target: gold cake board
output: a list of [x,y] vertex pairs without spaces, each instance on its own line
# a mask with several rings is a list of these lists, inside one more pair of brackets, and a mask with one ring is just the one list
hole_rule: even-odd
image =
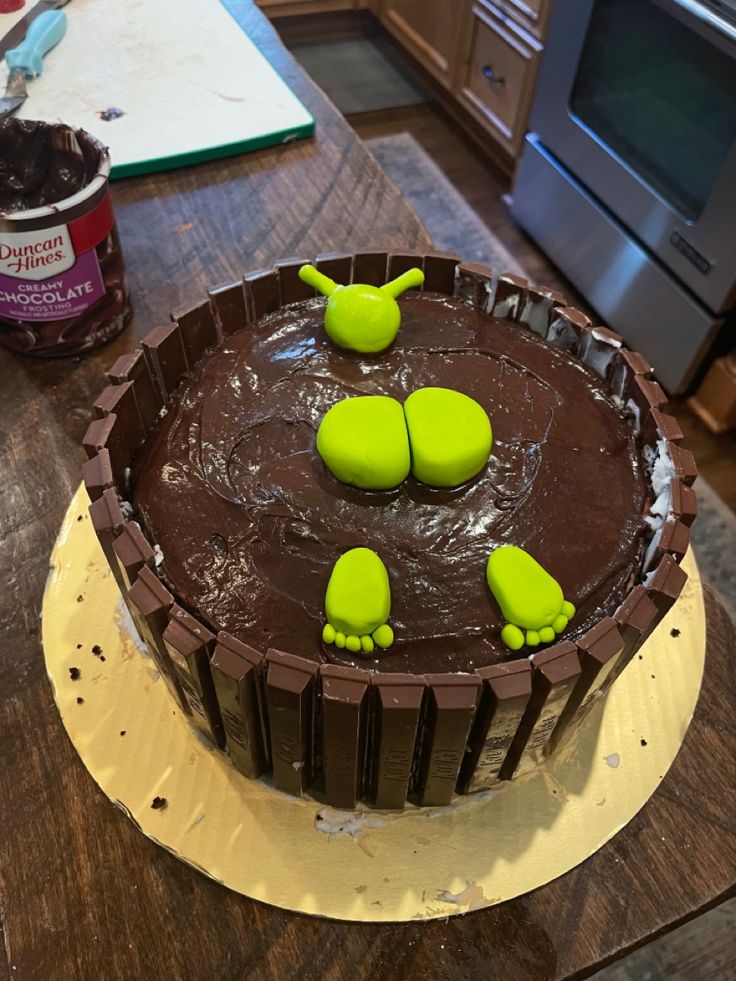
[[[183,860],[236,892],[289,910],[354,921],[398,921],[444,917],[499,903],[544,885],[584,861],[626,825],[652,795],[677,753],[697,702],[705,656],[705,622],[701,583],[692,555],[683,563],[689,575],[685,593],[606,697],[595,706],[573,746],[525,778],[445,808],[411,808],[401,813],[370,811],[338,812],[309,800],[296,800],[237,773],[225,755],[207,747],[189,725],[138,639],[89,521],[86,491],[81,486],[72,499],[54,549],[43,607],[43,642],[47,668],[63,723],[85,766],[107,796],[133,818],[144,833]],[[156,797],[165,799],[165,806],[151,807]]]

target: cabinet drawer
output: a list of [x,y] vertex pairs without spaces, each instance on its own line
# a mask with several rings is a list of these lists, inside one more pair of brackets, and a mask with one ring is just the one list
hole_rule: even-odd
[[470,53],[460,94],[461,99],[511,153],[516,154],[523,138],[541,46],[539,42],[523,31],[510,19],[489,5],[475,3],[472,9],[472,32]]

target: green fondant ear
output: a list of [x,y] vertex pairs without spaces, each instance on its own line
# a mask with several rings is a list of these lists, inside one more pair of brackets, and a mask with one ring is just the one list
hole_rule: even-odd
[[360,396],[342,400],[334,405],[323,418],[317,434],[317,449],[324,462],[338,480],[368,490],[388,489],[397,486],[407,477],[410,469],[410,451],[403,411],[399,402],[386,396]]
[[417,480],[430,485],[440,487],[458,486],[476,475],[487,462],[492,447],[492,431],[488,415],[476,401],[458,391],[435,387],[417,389],[405,400],[404,409],[412,454],[412,471]]
[[[346,647],[352,653],[372,654],[374,643],[383,648],[389,647],[393,641],[393,632],[386,622],[390,613],[391,601],[390,587],[387,571],[380,557],[372,550],[365,548],[356,548],[344,553],[335,563],[327,587],[325,598],[325,611],[327,622],[322,635],[324,641]],[[342,637],[342,645],[337,642]]]

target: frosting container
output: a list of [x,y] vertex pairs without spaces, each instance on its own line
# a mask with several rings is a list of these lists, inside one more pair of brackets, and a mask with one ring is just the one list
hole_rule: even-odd
[[82,130],[75,131],[66,125],[8,118],[0,126],[0,343],[17,352],[44,357],[78,354],[107,342],[126,328],[132,314],[119,239],[113,213],[108,181],[111,163],[107,149],[96,138]]

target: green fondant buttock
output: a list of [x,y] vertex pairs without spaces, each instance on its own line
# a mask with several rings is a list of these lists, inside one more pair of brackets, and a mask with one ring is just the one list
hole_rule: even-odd
[[390,587],[387,571],[380,557],[372,550],[365,548],[356,548],[344,553],[335,563],[327,587],[325,598],[325,611],[327,622],[324,627],[322,637],[324,642],[354,652],[372,653],[376,645],[382,648],[390,648],[394,638],[392,629],[387,623],[391,605]]
[[418,268],[410,269],[394,280],[380,287],[365,284],[339,285],[307,263],[298,270],[300,278],[319,292],[328,297],[324,321],[325,330],[332,341],[340,347],[363,353],[374,353],[382,351],[393,342],[400,328],[401,316],[396,298],[407,289],[420,287],[424,281],[424,273]]
[[480,471],[488,460],[492,444],[492,431],[488,416],[478,402],[460,392],[445,388],[429,387],[416,390],[406,400],[404,408],[412,455],[412,472],[418,481],[437,487],[454,487],[466,482]]
[[519,650],[525,645],[534,647],[542,643],[551,643],[567,626],[569,621],[575,614],[575,607],[565,599],[560,585],[532,556],[522,549],[514,546],[503,546],[494,550],[488,558],[486,573],[487,582],[507,622],[501,632],[501,640],[512,650]]
[[383,396],[360,396],[342,400],[334,405],[323,418],[317,433],[317,451],[337,480],[368,490],[387,489],[397,486],[408,476],[410,469],[410,451],[403,409],[397,400]]

